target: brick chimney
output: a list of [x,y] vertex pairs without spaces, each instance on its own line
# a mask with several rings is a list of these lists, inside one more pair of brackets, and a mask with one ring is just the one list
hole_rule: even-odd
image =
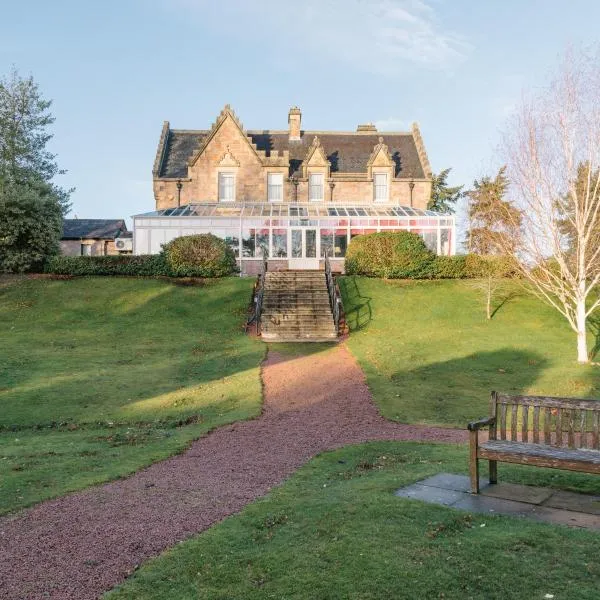
[[301,121],[301,110],[297,107],[292,107],[289,112],[288,118],[289,128],[289,141],[300,141]]

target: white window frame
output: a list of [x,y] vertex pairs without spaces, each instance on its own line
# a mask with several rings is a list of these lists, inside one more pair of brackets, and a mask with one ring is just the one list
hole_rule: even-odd
[[[373,172],[373,198],[374,202],[379,203],[384,203],[389,201],[389,174],[386,172]],[[385,177],[385,185],[378,184],[377,181],[379,177]],[[383,196],[378,196],[377,192],[378,188],[383,188],[384,192]]]
[[[308,182],[308,186],[309,202],[324,202],[324,173],[309,173]],[[313,189],[320,187],[320,196],[318,197],[313,196]],[[319,181],[319,183],[313,183],[313,178],[317,178]]]
[[272,172],[267,174],[267,200],[270,202],[283,202],[283,173],[276,172]]
[[[227,203],[235,201],[236,195],[236,173],[233,171],[218,171],[218,201]],[[227,195],[226,191],[230,186],[224,187],[224,179],[232,179],[232,184],[230,189],[231,191],[231,197],[226,197]]]

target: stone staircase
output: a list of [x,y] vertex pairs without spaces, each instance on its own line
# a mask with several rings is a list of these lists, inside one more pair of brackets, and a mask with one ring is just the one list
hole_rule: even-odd
[[265,278],[261,323],[262,337],[265,341],[282,342],[314,342],[333,341],[338,338],[331,309],[325,275],[324,271],[275,271],[266,273]]

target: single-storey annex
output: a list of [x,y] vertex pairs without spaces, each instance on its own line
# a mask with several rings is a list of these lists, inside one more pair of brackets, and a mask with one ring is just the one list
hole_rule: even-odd
[[60,242],[61,253],[70,256],[96,256],[113,255],[132,252],[132,232],[128,231],[125,221],[121,219],[75,219],[63,219],[63,232]]
[[451,255],[456,249],[454,216],[427,210],[431,189],[432,173],[418,126],[414,124],[409,132],[379,133],[373,124],[359,125],[355,132],[311,131],[301,129],[301,111],[295,107],[288,112],[288,130],[246,130],[230,107],[226,106],[209,130],[174,130],[165,122],[161,134],[153,171],[155,211],[134,216],[134,254],[158,253],[163,244],[178,236],[210,232],[226,240],[235,253],[243,273],[256,273],[263,257],[269,259],[269,269],[318,269],[326,252],[333,258],[333,266],[341,270],[346,249],[353,236],[371,232],[409,230],[421,235],[429,247],[439,254]]

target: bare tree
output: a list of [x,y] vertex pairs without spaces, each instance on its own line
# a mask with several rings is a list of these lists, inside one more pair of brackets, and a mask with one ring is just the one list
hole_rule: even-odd
[[[514,221],[515,239],[519,240],[513,252],[522,274],[530,282],[534,292],[564,316],[577,336],[577,358],[580,363],[589,362],[586,332],[587,319],[600,305],[600,247],[597,235],[600,219],[600,64],[598,55],[576,54],[567,54],[555,78],[548,87],[531,99],[525,100],[511,123],[504,142],[512,200],[521,212],[521,227]],[[585,172],[582,186],[581,174],[582,164]]]

